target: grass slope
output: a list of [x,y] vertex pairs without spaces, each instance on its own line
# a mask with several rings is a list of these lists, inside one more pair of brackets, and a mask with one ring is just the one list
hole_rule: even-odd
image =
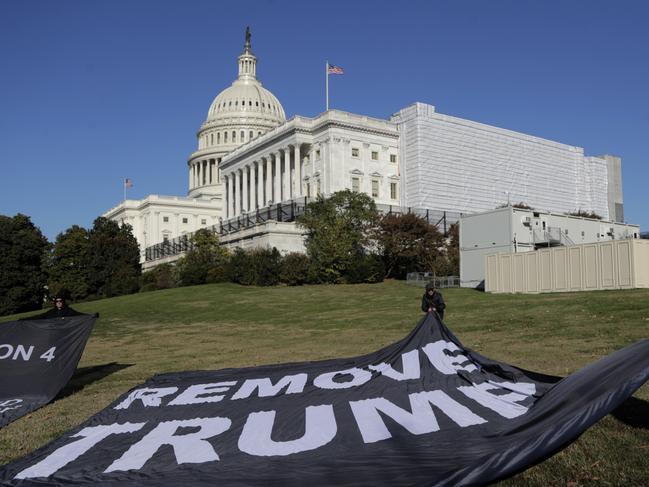
[[[404,336],[421,318],[419,307],[422,290],[393,281],[375,285],[279,287],[263,288],[218,284],[152,292],[75,305],[76,309],[101,315],[73,380],[56,401],[0,430],[0,465],[17,458],[58,437],[106,406],[118,396],[156,373],[246,366],[350,356],[371,352]],[[649,290],[607,291],[535,295],[492,295],[464,289],[449,289],[443,293],[448,304],[447,323],[464,344],[487,356],[531,370],[564,376],[610,352],[649,336]],[[649,386],[645,385],[613,415],[606,417],[565,450],[545,462],[506,481],[501,485],[646,485],[649,468]]]

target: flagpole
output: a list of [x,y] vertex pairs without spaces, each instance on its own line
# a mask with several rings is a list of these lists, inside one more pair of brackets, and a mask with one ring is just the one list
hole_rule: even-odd
[[122,180],[123,186],[123,201],[127,200],[126,199],[126,178],[123,178],[123,182]]
[[329,64],[327,60],[326,63],[325,67],[326,87],[326,111],[330,110],[329,109],[329,102],[328,83],[328,68]]

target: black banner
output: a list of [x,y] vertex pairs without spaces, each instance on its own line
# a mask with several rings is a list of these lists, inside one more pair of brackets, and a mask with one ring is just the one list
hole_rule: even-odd
[[465,349],[444,325],[430,314],[403,340],[374,353],[355,358],[248,368],[158,375],[119,398],[116,402],[61,438],[0,470],[0,485],[60,485],[64,484],[270,486],[384,486],[475,485],[495,481],[528,467],[566,446],[596,421],[616,407],[649,378],[649,339],[625,348],[561,380],[497,363]]
[[74,373],[96,319],[95,315],[80,314],[61,318],[21,320],[0,324],[0,427],[46,404],[53,399],[68,382]]

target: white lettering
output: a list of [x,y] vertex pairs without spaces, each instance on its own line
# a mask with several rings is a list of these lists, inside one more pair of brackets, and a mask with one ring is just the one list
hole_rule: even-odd
[[54,353],[56,349],[56,347],[52,347],[49,349],[38,358],[40,358],[45,360],[49,362],[55,358]]
[[477,370],[477,368],[464,354],[459,354],[454,356],[446,354],[445,351],[455,352],[461,349],[454,343],[441,340],[427,345],[422,348],[432,365],[440,372],[447,375],[455,375],[457,371],[462,370],[469,372]]
[[[458,388],[463,394],[504,417],[510,419],[517,417],[526,413],[529,408],[516,403],[527,398],[535,393],[535,385],[531,383],[523,383],[495,382],[491,381],[480,384],[474,384],[471,386],[462,386]],[[497,395],[488,391],[496,390],[519,391],[523,393],[513,392]]]
[[419,350],[412,350],[412,351],[402,354],[403,372],[398,372],[389,363],[381,363],[377,365],[369,365],[370,369],[378,372],[392,379],[400,381],[414,379],[418,379],[420,376]]
[[[13,354],[14,349],[13,345],[7,344],[0,344],[0,360],[5,359],[9,357]],[[3,347],[4,349],[5,347],[6,351],[7,352],[2,352]]]
[[29,360],[34,349],[34,347],[32,344],[27,350],[22,344],[21,346],[20,344],[16,346],[15,351],[12,358],[13,360],[17,360],[19,357],[19,355],[22,355],[22,359],[25,361]]
[[23,406],[22,405],[23,400],[21,399],[7,399],[9,400],[0,401],[0,414],[8,411],[17,409]]
[[[367,382],[371,379],[371,372],[357,368],[351,368],[346,370],[324,373],[315,378],[313,382],[314,385],[322,389],[343,389],[361,385]],[[352,380],[345,382],[336,382],[332,379],[337,376],[352,376]]]
[[271,439],[276,412],[275,410],[250,413],[238,442],[239,450],[251,455],[262,456],[283,456],[315,449],[325,445],[332,441],[337,432],[337,426],[332,405],[308,406],[305,411],[305,434],[300,438],[287,441],[275,441]]
[[437,407],[452,420],[461,427],[484,423],[487,421],[475,414],[440,390],[415,393],[409,395],[411,411],[407,411],[384,398],[378,398],[349,402],[365,443],[371,443],[391,438],[392,436],[379,413],[379,411],[390,417],[411,433],[418,435],[439,431],[439,426],[431,404]]
[[188,387],[186,390],[169,403],[169,405],[183,405],[205,403],[212,403],[221,401],[226,396],[222,395],[217,395],[214,393],[227,392],[230,387],[235,385],[237,381],[231,381],[229,382],[225,382],[205,384],[199,384]]
[[291,375],[283,377],[273,386],[270,378],[254,379],[246,380],[238,391],[232,396],[232,400],[242,399],[250,397],[257,388],[259,392],[257,396],[262,397],[275,396],[286,387],[286,394],[291,394],[303,392],[308,377],[306,373]]
[[129,433],[137,431],[143,427],[145,423],[126,423],[122,424],[101,425],[85,428],[71,437],[81,437],[81,439],[68,444],[56,450],[41,461],[34,465],[18,473],[15,478],[20,479],[40,477],[46,477],[51,475],[89,450],[98,443],[112,434]]
[[176,393],[179,389],[176,387],[169,387],[167,388],[149,388],[137,389],[131,392],[128,397],[121,402],[121,403],[114,407],[114,409],[126,409],[137,400],[140,400],[145,407],[156,407],[160,406],[163,397]]
[[[186,420],[178,420],[162,422],[131,447],[118,459],[107,468],[105,472],[123,471],[139,469],[164,445],[171,445],[178,464],[189,463],[201,463],[219,460],[219,456],[207,440],[229,429],[232,422],[229,418],[217,417],[213,418],[198,418]],[[182,435],[174,435],[180,427],[200,427],[199,431]]]

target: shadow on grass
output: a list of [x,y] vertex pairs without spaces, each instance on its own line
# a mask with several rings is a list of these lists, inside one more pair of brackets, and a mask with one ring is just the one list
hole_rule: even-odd
[[81,390],[86,386],[94,382],[102,379],[114,373],[129,367],[135,364],[122,364],[115,362],[95,366],[78,368],[68,384],[62,389],[56,397],[55,400],[62,399]]
[[631,397],[611,413],[614,417],[623,423],[634,428],[649,429],[649,402],[644,400],[633,397]]

